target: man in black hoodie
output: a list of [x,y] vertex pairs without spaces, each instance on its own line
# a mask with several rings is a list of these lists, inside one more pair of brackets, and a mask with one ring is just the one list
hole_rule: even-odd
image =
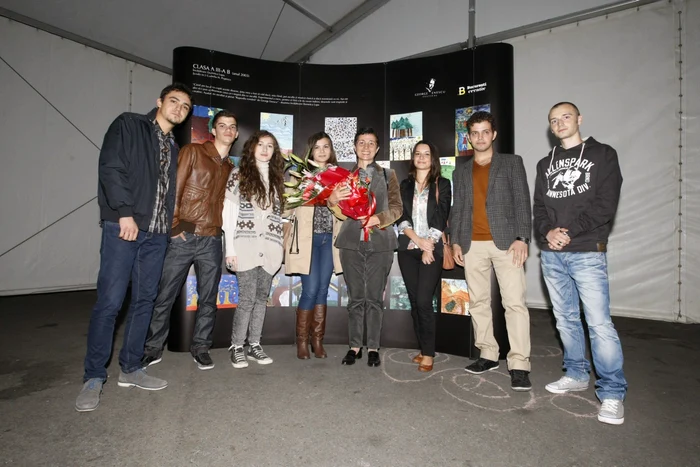
[[579,299],[582,303],[589,331],[592,356],[598,376],[596,394],[602,403],[597,419],[604,423],[618,425],[624,422],[623,401],[628,387],[623,372],[623,356],[619,339],[610,317],[610,304],[606,254],[608,237],[617,208],[622,180],[616,151],[610,146],[597,142],[592,137],[582,140],[579,130],[582,118],[577,107],[570,102],[562,102],[553,106],[549,113],[550,128],[561,144],[538,163],[533,208],[536,235],[542,251],[541,258],[542,271],[552,303],[558,329],[564,348],[564,366],[567,374],[557,381],[546,385],[548,391],[555,394],[588,389],[590,363],[585,356],[586,348]]

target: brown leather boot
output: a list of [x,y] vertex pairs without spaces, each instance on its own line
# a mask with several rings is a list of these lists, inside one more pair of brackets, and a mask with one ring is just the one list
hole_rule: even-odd
[[322,343],[325,333],[327,309],[327,305],[320,305],[316,304],[314,308],[313,313],[313,318],[311,324],[311,346],[316,358],[326,358],[327,356]]
[[296,334],[297,356],[300,359],[310,359],[309,346],[309,332],[313,317],[314,310],[306,310],[296,309]]

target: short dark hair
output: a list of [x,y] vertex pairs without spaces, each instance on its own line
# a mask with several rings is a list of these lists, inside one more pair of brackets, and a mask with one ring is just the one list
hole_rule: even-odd
[[179,92],[186,94],[189,98],[193,107],[194,104],[194,98],[191,90],[188,86],[183,83],[175,82],[165,87],[161,92],[160,97],[161,100],[165,98],[168,94],[174,91]]
[[571,102],[566,101],[562,101],[552,106],[548,114],[548,117],[550,113],[551,115],[551,111],[558,107],[565,105],[570,105],[575,110],[577,118],[579,115],[580,117],[580,112],[577,106]]
[[226,109],[218,111],[213,118],[212,123],[212,127],[216,126],[217,123],[219,119],[224,118],[232,118],[236,120],[236,124],[238,124],[238,119],[234,113]]
[[495,132],[496,130],[496,125],[495,120],[493,116],[490,112],[482,111],[477,111],[469,118],[466,125],[467,127],[467,131],[471,133],[471,127],[478,123],[486,122],[490,123],[492,131]]
[[419,145],[427,145],[430,150],[431,167],[427,179],[427,183],[432,183],[438,179],[441,173],[441,167],[438,149],[432,142],[425,140],[421,140],[413,146],[411,164],[409,171],[409,176],[415,180],[416,170],[414,157],[416,150]]
[[317,142],[324,138],[329,140],[331,152],[328,160],[328,164],[337,165],[338,163],[336,154],[331,137],[325,132],[321,131],[310,136],[308,140],[308,144],[307,151],[310,159],[314,160],[313,157],[313,149]]
[[376,140],[377,146],[379,146],[379,138],[376,131],[371,127],[361,127],[357,132],[354,138],[354,145],[356,145],[358,140],[360,136],[368,134],[374,135],[374,136]]

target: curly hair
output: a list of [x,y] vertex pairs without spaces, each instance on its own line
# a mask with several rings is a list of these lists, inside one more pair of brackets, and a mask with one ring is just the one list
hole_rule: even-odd
[[497,130],[495,120],[493,116],[490,112],[482,111],[477,111],[469,118],[466,124],[468,132],[472,132],[471,131],[472,126],[478,123],[486,122],[490,123],[492,132],[496,132]]
[[[255,132],[244,144],[240,165],[240,180],[239,189],[242,196],[256,203],[262,209],[267,209],[276,201],[281,202],[284,191],[284,161],[277,140],[273,134],[267,131],[261,130]],[[269,191],[266,193],[264,184],[256,164],[255,153],[259,140],[265,137],[269,137],[273,140],[274,151],[269,163]]]

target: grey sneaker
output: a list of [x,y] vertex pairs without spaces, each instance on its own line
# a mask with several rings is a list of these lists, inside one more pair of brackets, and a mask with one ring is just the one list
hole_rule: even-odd
[[231,362],[233,367],[239,369],[248,367],[248,363],[246,358],[244,349],[242,346],[238,347],[231,346],[228,350],[232,350],[231,355]]
[[165,389],[168,385],[167,381],[148,375],[145,368],[141,368],[131,373],[125,373],[121,370],[118,379],[118,385],[121,387],[136,387],[147,390],[155,391]]
[[609,424],[616,425],[620,425],[624,423],[624,406],[622,400],[610,399],[604,399],[598,414],[598,421]]
[[268,356],[266,354],[263,350],[261,344],[251,344],[248,351],[247,355],[259,364],[264,365],[273,363],[273,360]]
[[572,391],[584,391],[588,389],[588,381],[580,381],[567,376],[563,376],[563,377],[556,381],[548,384],[545,387],[546,390],[552,393],[559,394],[566,393]]
[[76,411],[81,412],[87,412],[95,410],[99,406],[100,398],[102,392],[103,382],[100,378],[93,378],[85,382],[79,394],[76,399],[75,406]]

